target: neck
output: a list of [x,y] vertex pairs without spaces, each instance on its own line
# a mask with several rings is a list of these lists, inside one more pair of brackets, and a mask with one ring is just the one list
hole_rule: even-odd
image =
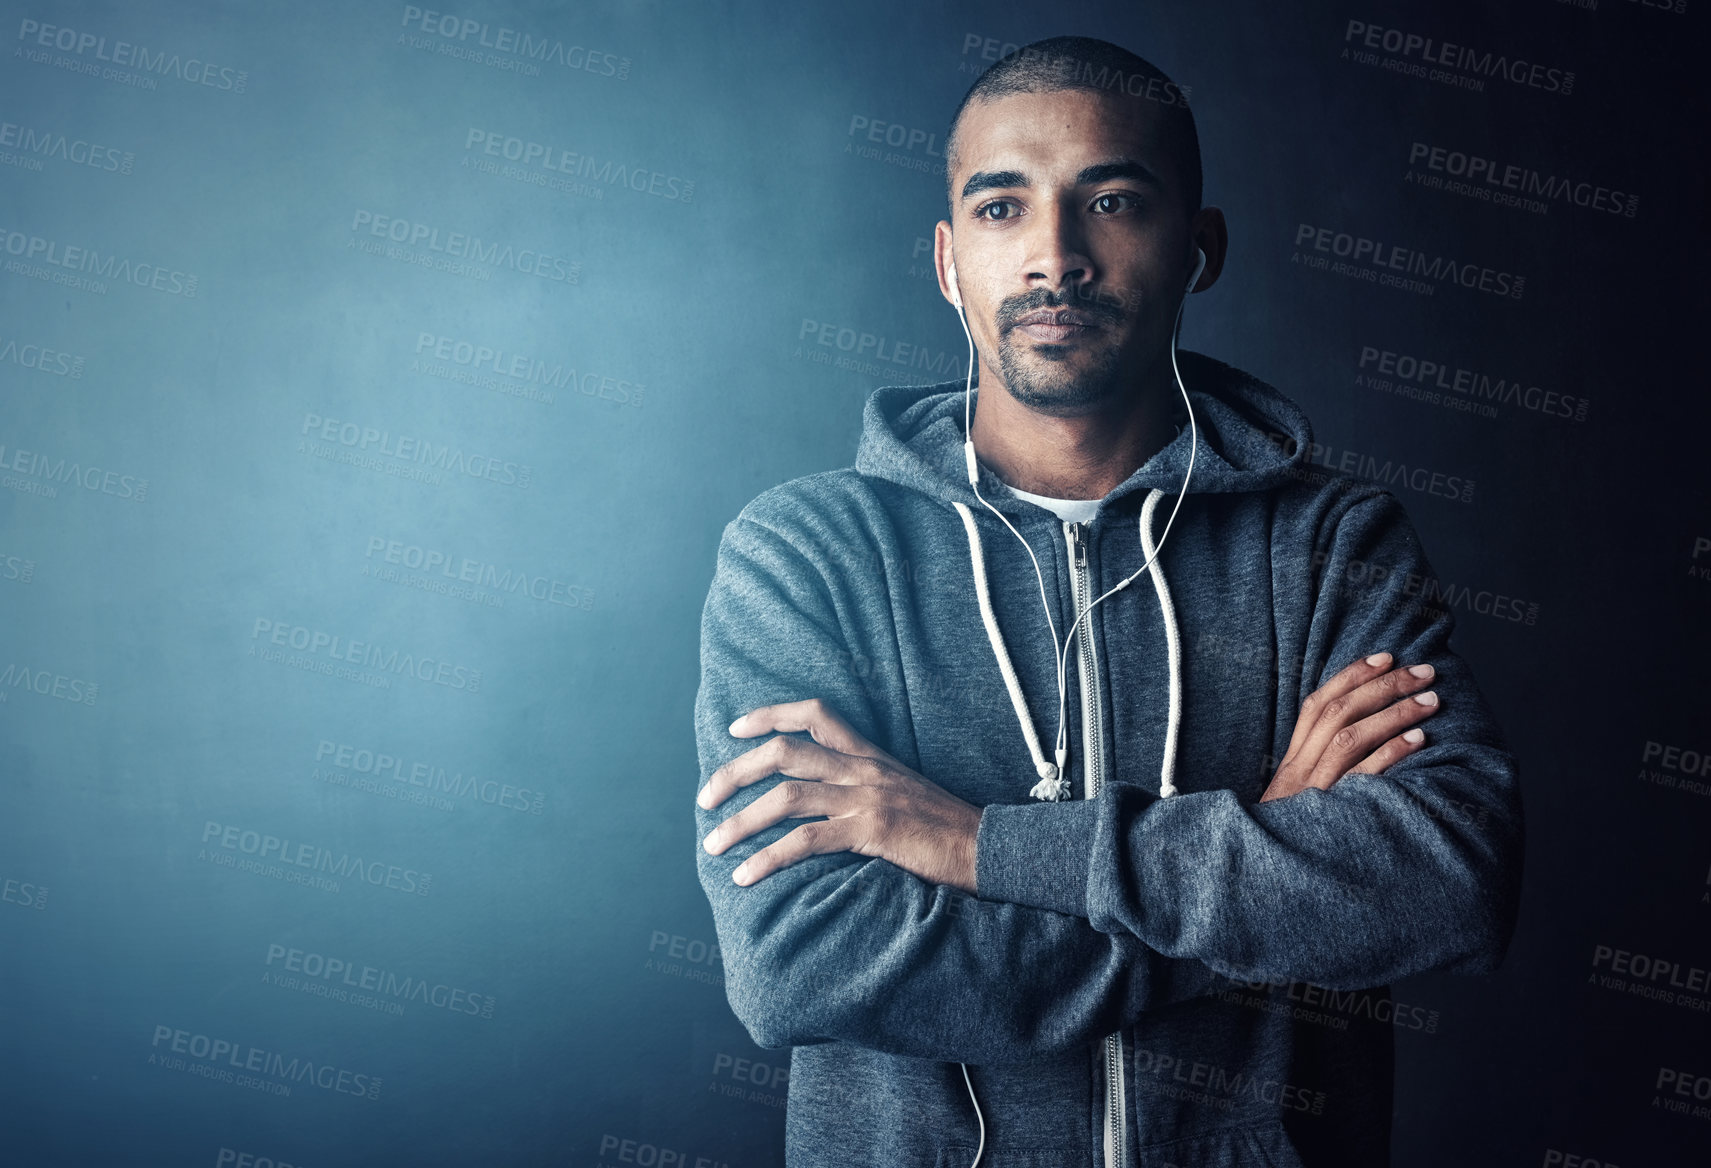
[[1118,486],[1176,435],[1175,399],[1164,391],[1166,384],[1175,392],[1174,377],[1161,377],[1156,368],[1150,376],[1136,379],[1132,388],[1085,414],[1058,416],[1042,413],[1015,400],[993,369],[980,360],[981,394],[971,427],[977,458],[1010,486],[1035,494],[1064,499],[1099,499]]

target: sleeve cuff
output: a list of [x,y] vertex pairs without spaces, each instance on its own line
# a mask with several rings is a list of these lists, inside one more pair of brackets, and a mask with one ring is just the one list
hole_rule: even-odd
[[976,841],[976,895],[981,899],[1004,901],[1087,918],[1087,890],[1099,805],[1095,800],[1018,804],[990,804],[983,808]]

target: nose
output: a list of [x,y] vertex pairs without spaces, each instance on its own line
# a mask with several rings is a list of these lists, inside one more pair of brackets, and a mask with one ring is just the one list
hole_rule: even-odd
[[1093,281],[1096,277],[1080,218],[1075,208],[1060,200],[1053,200],[1040,205],[1033,214],[1025,270],[1026,281],[1031,289],[1045,287],[1061,295],[1072,294],[1076,288]]

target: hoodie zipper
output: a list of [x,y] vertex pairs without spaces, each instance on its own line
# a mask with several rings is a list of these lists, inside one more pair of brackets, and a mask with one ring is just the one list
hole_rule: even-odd
[[[1083,749],[1086,798],[1096,797],[1102,784],[1104,726],[1097,664],[1089,619],[1076,626],[1080,648],[1078,659],[1083,735]],[[1106,1168],[1126,1168],[1124,1056],[1121,1030],[1105,1036],[1105,1094],[1103,1144]],[[1064,521],[1063,525],[1071,569],[1073,617],[1078,619],[1092,601],[1086,551],[1086,523]]]

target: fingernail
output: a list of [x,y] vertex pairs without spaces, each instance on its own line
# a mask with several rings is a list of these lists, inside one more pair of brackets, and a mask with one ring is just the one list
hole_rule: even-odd
[[1423,731],[1416,727],[1408,730],[1402,736],[1404,740],[1412,744],[1417,744],[1423,741],[1424,735]]
[[704,809],[708,807],[707,798],[710,785],[704,786],[698,793],[696,799],[696,803]]
[[744,721],[747,716],[746,714],[738,717],[730,724],[729,731],[733,735],[737,734],[739,725]]
[[714,850],[715,839],[718,833],[716,830],[703,839],[703,848],[711,854]]
[[1434,691],[1425,691],[1425,692],[1414,695],[1414,700],[1423,705],[1428,706],[1436,706],[1438,699]]
[[1367,664],[1376,667],[1386,665],[1390,660],[1392,655],[1387,652],[1382,652],[1370,656],[1366,658]]
[[1424,679],[1432,677],[1435,671],[1433,666],[1429,664],[1419,664],[1408,668],[1408,670],[1413,676]]
[[734,883],[745,884],[748,878],[748,871],[746,863],[737,868],[733,874]]

